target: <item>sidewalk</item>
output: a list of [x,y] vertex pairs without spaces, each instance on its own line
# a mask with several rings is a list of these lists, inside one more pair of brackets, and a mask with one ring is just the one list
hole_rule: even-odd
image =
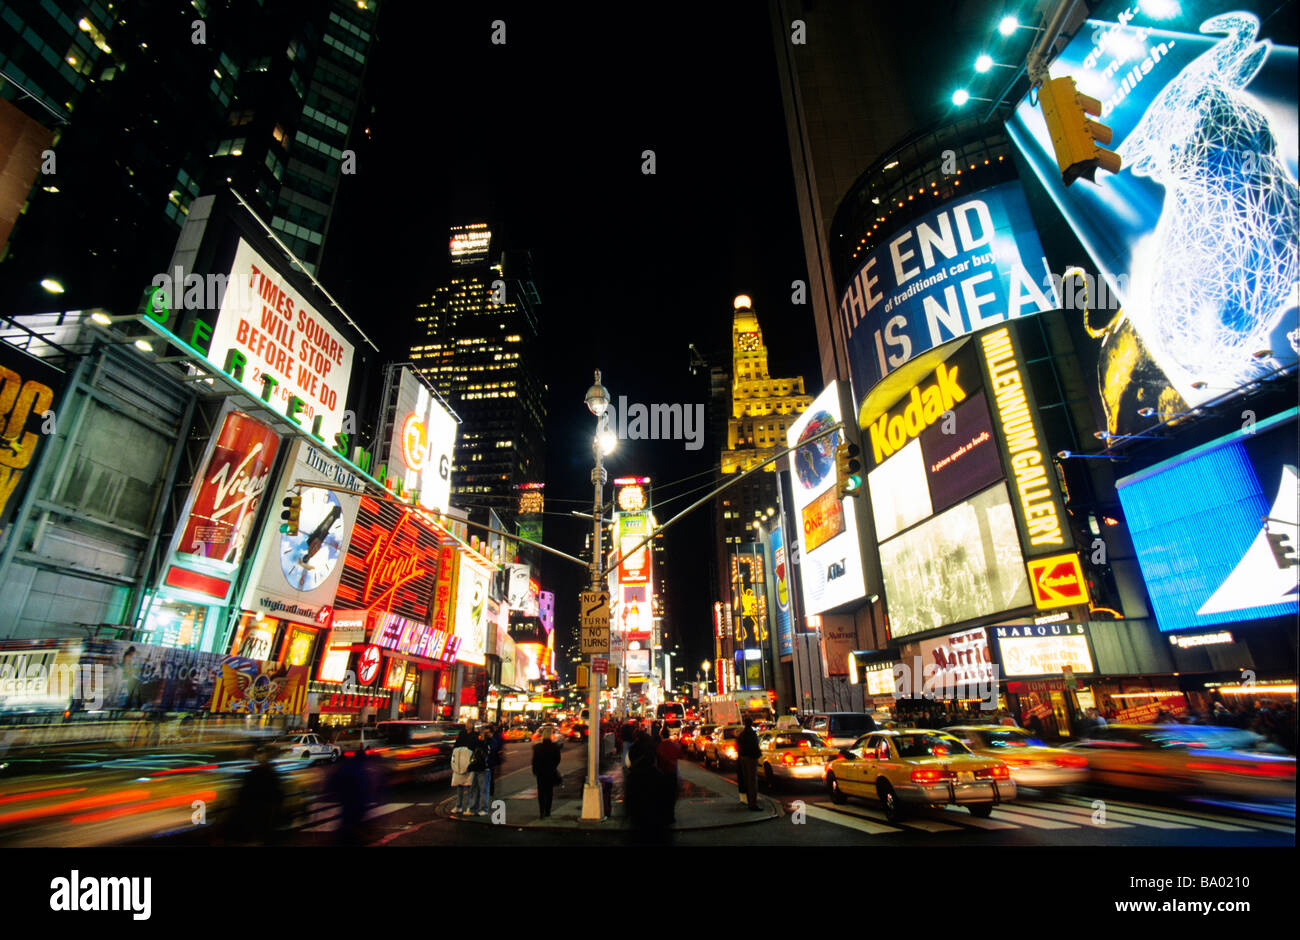
[[[583,829],[633,829],[626,812],[622,761],[616,757],[602,760],[602,774],[613,778],[612,817],[602,822],[581,820],[585,767],[564,774],[562,787],[556,788],[551,816],[545,820],[539,819],[536,786],[495,798],[506,806],[504,825],[520,829],[561,831]],[[781,817],[783,812],[779,803],[761,794],[757,797],[762,811],[751,811],[734,786],[686,760],[679,761],[679,785],[673,830],[697,830],[729,827],[770,821]],[[452,796],[438,806],[438,814],[463,823],[493,825],[493,815],[500,819],[500,811],[486,816],[454,816],[449,813],[456,803]]]

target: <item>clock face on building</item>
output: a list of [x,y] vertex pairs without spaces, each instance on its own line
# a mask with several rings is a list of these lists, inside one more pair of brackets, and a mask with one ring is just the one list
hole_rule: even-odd
[[738,340],[740,349],[744,351],[754,351],[758,349],[760,344],[759,339],[759,334],[755,332],[748,332],[746,333],[741,333]]
[[298,535],[293,536],[281,534],[280,557],[282,571],[289,586],[298,591],[312,591],[328,578],[339,562],[344,534],[344,521],[342,507],[336,494],[327,490],[315,488],[303,488]]

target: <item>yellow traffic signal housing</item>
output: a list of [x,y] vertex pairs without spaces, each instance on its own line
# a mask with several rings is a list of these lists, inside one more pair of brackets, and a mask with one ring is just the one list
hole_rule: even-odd
[[861,463],[858,458],[860,451],[857,445],[845,442],[837,446],[835,451],[837,482],[837,494],[839,498],[852,497],[859,497],[862,485],[862,479],[860,475]]
[[1093,183],[1096,169],[1100,168],[1112,173],[1118,173],[1122,163],[1120,155],[1103,147],[1111,143],[1112,131],[1108,126],[1088,119],[1088,115],[1101,116],[1101,103],[1098,99],[1079,93],[1072,78],[1064,76],[1047,81],[1039,88],[1038,97],[1050,135],[1064,184],[1068,185],[1081,176]]
[[575,684],[576,689],[587,690],[589,687],[589,667],[584,664],[579,664],[576,669]]
[[279,529],[282,533],[291,536],[296,536],[299,532],[299,520],[302,500],[300,495],[289,495],[283,501],[284,509],[281,514],[283,522]]

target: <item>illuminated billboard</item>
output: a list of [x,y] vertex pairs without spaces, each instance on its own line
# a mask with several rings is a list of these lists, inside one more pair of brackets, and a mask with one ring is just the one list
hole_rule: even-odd
[[[331,441],[341,432],[352,371],[354,347],[243,239],[239,240],[206,357],[233,372],[231,377],[256,398],[263,397],[264,379],[268,379],[272,404],[324,440]],[[242,362],[242,368],[231,370],[227,363]]]
[[1297,531],[1297,409],[1292,409],[1117,481],[1117,490],[1160,630],[1174,631],[1269,617],[1296,616],[1300,560]]
[[418,505],[444,514],[449,508],[451,470],[457,430],[457,423],[435,392],[410,369],[402,368],[395,392],[395,401],[391,407],[394,418],[385,471],[386,478],[400,480],[403,492],[416,494]]
[[987,636],[983,628],[976,628],[933,639],[919,641],[923,669],[929,666],[934,666],[934,679],[926,676],[924,681],[938,687],[946,688],[975,685],[986,686],[994,682],[995,678]]
[[892,637],[897,638],[1008,610],[1031,606],[1033,602],[1006,484],[1000,483],[879,545]]
[[481,666],[486,662],[487,633],[490,619],[487,612],[487,604],[492,574],[489,569],[466,552],[460,550],[457,555],[455,633],[461,642],[457,657],[461,661]]
[[1096,404],[1111,433],[1125,433],[1151,425],[1136,413],[1141,406],[1180,413],[1297,361],[1297,206],[1297,48],[1270,42],[1269,29],[1285,29],[1286,17],[1266,21],[1223,0],[1186,0],[1180,3],[1106,3],[1099,17],[1087,20],[1051,64],[1053,74],[1073,76],[1079,91],[1103,102],[1100,120],[1114,131],[1112,147],[1123,160],[1119,173],[1099,173],[1095,183],[1064,187],[1041,109],[1026,99],[1018,105],[1006,128],[1042,186],[1093,260],[1115,302],[1099,304],[1100,285],[1094,285],[1087,302],[1092,313],[1076,334],[1081,353],[1097,362]]
[[793,654],[793,625],[790,604],[790,592],[789,573],[783,527],[778,525],[773,528],[769,537],[771,556],[770,562],[776,590],[774,609],[778,641],[778,656],[788,656]]
[[864,260],[841,291],[838,305],[848,344],[853,387],[859,400],[886,376],[922,352],[989,325],[1055,308],[1055,297],[1043,285],[1050,282],[1047,263],[1019,182],[1008,182],[971,193],[913,221],[887,236]]
[[[30,356],[4,341],[0,341],[0,531],[11,512],[19,505],[39,448],[48,437],[43,431],[46,413],[56,409],[58,395],[63,385],[63,375],[44,361]],[[0,112],[11,107],[5,102],[0,102]]]
[[488,257],[492,234],[487,225],[483,223],[472,224],[452,227],[449,244],[449,253],[454,264],[470,264],[483,261]]
[[359,499],[356,520],[352,528],[337,593],[337,605],[344,608],[396,614],[418,622],[429,623],[435,584],[448,575],[440,572],[441,539],[437,530],[421,521],[412,510],[390,501],[362,495]]
[[[816,614],[859,599],[866,593],[856,515],[857,498],[837,499],[834,449],[844,438],[840,431],[797,449],[791,456],[794,515],[798,523],[798,542],[801,550],[800,565],[805,614]],[[793,447],[842,420],[839,383],[830,383],[787,431],[788,446]]]
[[648,582],[650,577],[650,543],[641,544],[650,532],[650,514],[644,511],[639,512],[621,512],[617,514],[618,554],[622,556],[618,571],[619,582],[623,584],[643,584]]
[[991,631],[998,645],[1002,673],[1004,677],[1018,678],[1062,675],[1067,666],[1077,675],[1093,674],[1095,669],[1085,626],[1080,623],[1059,623],[1040,625],[994,626]]
[[264,529],[258,555],[252,570],[259,573],[244,590],[243,609],[264,611],[280,619],[315,624],[323,608],[333,603],[343,567],[349,537],[357,514],[358,497],[308,485],[298,489],[296,482],[318,482],[347,487],[359,495],[364,484],[336,459],[335,455],[301,438],[293,444],[278,487],[272,491],[272,507],[279,507],[290,493],[300,493],[302,501],[297,535],[280,533],[277,511]]

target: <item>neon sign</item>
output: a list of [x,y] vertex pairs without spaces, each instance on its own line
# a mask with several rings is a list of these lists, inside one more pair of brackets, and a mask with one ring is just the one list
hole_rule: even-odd
[[339,583],[336,604],[339,608],[373,611],[378,614],[395,614],[420,623],[427,623],[440,567],[439,563],[442,541],[438,530],[422,521],[416,512],[393,503],[362,496]]

